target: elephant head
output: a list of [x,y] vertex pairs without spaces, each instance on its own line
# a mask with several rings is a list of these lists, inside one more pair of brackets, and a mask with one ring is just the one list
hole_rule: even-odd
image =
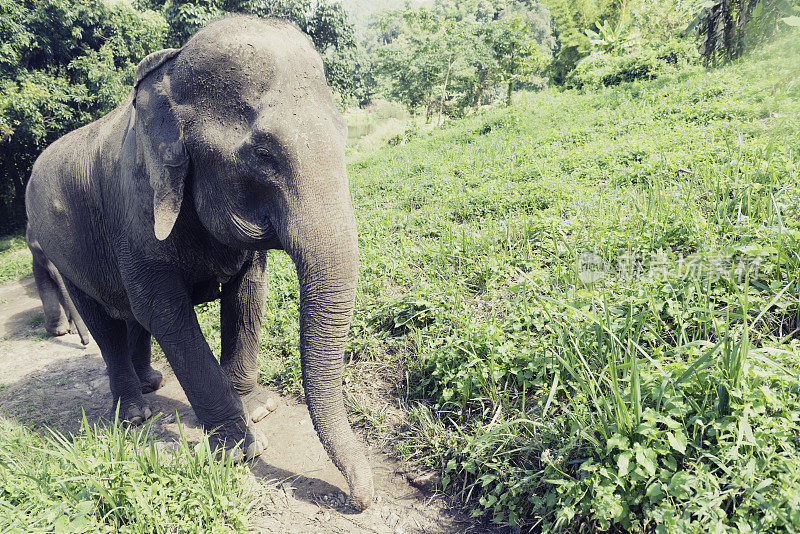
[[300,324],[303,384],[312,421],[327,452],[349,482],[353,503],[365,509],[373,495],[371,473],[362,447],[348,424],[342,394],[343,353],[354,304],[358,269],[357,233],[345,167],[344,148],[347,129],[327,86],[321,59],[308,38],[287,22],[246,17],[230,17],[212,23],[195,34],[181,49],[164,50],[146,57],[137,68],[134,104],[122,154],[122,172],[135,167],[146,169],[153,201],[150,222],[155,238],[167,244],[182,210],[189,201],[203,227],[216,241],[235,249],[283,248],[295,262],[300,286]]

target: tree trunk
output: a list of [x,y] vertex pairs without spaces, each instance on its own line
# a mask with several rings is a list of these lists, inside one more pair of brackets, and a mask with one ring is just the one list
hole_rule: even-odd
[[442,124],[442,115],[444,104],[446,97],[446,91],[452,67],[453,61],[453,55],[451,54],[448,59],[448,67],[442,90],[442,94],[440,102],[438,117],[437,122],[437,127]]

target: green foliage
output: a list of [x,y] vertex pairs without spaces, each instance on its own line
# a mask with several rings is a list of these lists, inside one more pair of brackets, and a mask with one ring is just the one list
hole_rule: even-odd
[[479,106],[492,100],[491,90],[500,84],[507,87],[507,101],[514,86],[542,84],[541,72],[553,46],[548,12],[537,4],[527,5],[517,2],[476,2],[472,5],[439,0],[430,8],[424,7],[387,13],[380,21],[378,40],[382,43],[375,50],[376,66],[388,97],[404,104],[410,111],[424,106],[427,120],[436,112],[441,117],[443,113],[453,116],[463,116],[468,108]]
[[720,0],[705,3],[699,13],[690,24],[687,31],[696,27],[699,51],[705,64],[738,57],[758,44],[774,36],[780,25],[780,21],[787,16],[800,11],[800,4],[792,0]]
[[31,275],[32,271],[31,262],[31,256],[26,244],[24,236],[11,235],[4,238],[0,238],[0,284],[15,280]]
[[616,26],[612,26],[607,19],[600,23],[595,24],[597,31],[589,29],[584,30],[589,40],[590,50],[590,54],[598,53],[615,54],[623,53],[627,50],[631,49],[637,44],[639,35],[635,32],[628,31],[622,21],[618,22]]
[[519,16],[509,17],[491,26],[487,33],[487,43],[493,53],[497,66],[498,78],[501,83],[508,84],[506,104],[511,105],[512,92],[515,85],[532,81],[532,77],[541,73],[544,69],[546,62],[546,55],[542,52],[538,43],[530,39],[530,35],[537,21]]
[[593,54],[580,61],[568,77],[565,84],[568,87],[582,88],[583,87],[595,89],[605,86],[612,86],[631,81],[653,79],[663,72],[665,67],[665,62],[660,61],[653,52],[646,51],[620,56],[603,53]]
[[606,16],[614,15],[618,17],[618,13],[612,13],[616,2],[605,0],[545,0],[546,4],[553,16],[557,45],[554,61],[550,64],[549,73],[552,79],[558,84],[562,83],[565,77],[574,67],[577,62],[585,55],[584,50],[588,50],[589,38],[585,32]]
[[358,34],[362,34],[367,31],[369,25],[381,12],[402,9],[405,3],[403,0],[341,0],[342,5],[348,13]]
[[642,43],[649,43],[656,46],[666,41],[673,40],[684,32],[687,24],[696,13],[697,3],[693,0],[634,0],[626,3],[627,20],[622,19],[639,33]]
[[565,87],[595,89],[617,85],[638,80],[646,80],[680,72],[698,63],[699,57],[696,47],[692,42],[685,40],[670,40],[656,47],[639,48],[626,54],[612,53],[598,50],[581,60],[565,79]]
[[[379,358],[401,360],[408,374],[407,413],[398,450],[409,462],[442,475],[442,483],[477,517],[544,531],[612,530],[621,531],[773,531],[797,528],[798,408],[800,346],[797,342],[800,204],[797,104],[800,99],[800,48],[795,37],[755,53],[750,59],[711,72],[695,66],[674,70],[692,50],[691,43],[674,39],[644,56],[664,70],[656,80],[639,79],[595,92],[547,91],[522,96],[514,107],[493,110],[409,138],[349,166],[361,248],[361,279],[349,359]],[[593,252],[600,277],[587,278],[579,266],[584,252]]]
[[149,432],[149,425],[138,431],[122,425],[91,428],[85,417],[80,432],[69,438],[55,432],[49,437],[41,438],[8,422],[0,422],[0,522],[7,532],[164,532],[174,530],[228,532],[245,530],[252,507],[244,482],[247,468],[244,464],[235,465],[230,456],[226,461],[215,460],[206,439],[192,450],[183,440],[174,452],[167,452],[155,443]]
[[[671,0],[663,3],[650,0],[639,0],[623,2],[610,1],[562,0],[548,0],[547,4],[553,13],[559,44],[555,57],[547,71],[556,84],[568,83],[574,85],[575,76],[586,77],[586,70],[593,64],[598,64],[600,69],[607,71],[594,77],[601,78],[608,74],[608,63],[620,63],[610,59],[593,60],[579,67],[587,55],[600,53],[611,55],[639,54],[640,58],[656,51],[667,43],[679,43],[683,46],[691,41],[683,34],[696,6],[691,0]],[[577,68],[581,68],[582,73],[572,73]]]
[[102,1],[50,0],[23,2],[0,0],[0,122],[0,231],[20,227],[24,220],[24,188],[33,162],[43,148],[58,137],[108,112],[122,100],[132,79],[134,66],[142,56],[163,46],[167,27],[163,18],[154,12],[139,12],[124,3],[110,3]]
[[389,44],[377,49],[378,73],[386,76],[389,96],[404,104],[410,111],[422,105],[426,111],[426,118],[430,118],[435,108],[443,106],[448,87],[456,85],[456,79],[470,77],[472,68],[469,56],[473,50],[473,44],[477,43],[468,24],[445,20],[429,9],[421,8],[389,13],[381,22],[383,31],[387,31],[390,25],[398,25],[398,34]]
[[190,2],[168,2],[164,4],[163,13],[170,26],[169,42],[173,46],[179,47],[195,32],[213,20],[222,16],[225,12],[221,6],[222,2],[211,0],[201,0]]

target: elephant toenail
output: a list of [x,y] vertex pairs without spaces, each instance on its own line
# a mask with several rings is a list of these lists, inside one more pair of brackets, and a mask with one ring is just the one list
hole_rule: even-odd
[[251,414],[251,418],[254,423],[258,422],[268,415],[269,413],[268,409],[263,406],[259,406],[254,408]]

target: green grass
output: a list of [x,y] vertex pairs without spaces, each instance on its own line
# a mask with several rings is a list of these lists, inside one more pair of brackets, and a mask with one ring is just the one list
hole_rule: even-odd
[[[551,91],[521,96],[514,108],[492,110],[352,163],[349,168],[360,233],[361,279],[349,359],[397,360],[408,372],[407,414],[398,451],[409,461],[441,473],[445,487],[476,515],[501,523],[542,530],[594,528],[637,531],[778,530],[800,528],[798,380],[800,177],[800,58],[797,38],[771,46],[738,63],[716,70],[695,69],[654,81],[588,93]],[[287,362],[284,383],[297,376],[295,342],[291,337],[271,349]],[[293,324],[296,302],[286,297],[266,319],[276,327]],[[584,252],[613,269],[594,283],[580,268]],[[284,288],[292,275],[282,269],[278,286]]]
[[149,425],[137,431],[121,425],[93,428],[84,420],[81,430],[68,438],[56,432],[44,438],[7,421],[0,425],[0,528],[4,533],[19,532],[239,532],[246,531],[254,500],[245,478],[248,471],[246,465],[216,460],[211,454],[206,440],[191,450],[184,440],[174,452],[166,452],[156,445],[149,433]]
[[20,235],[13,235],[0,238],[0,284],[23,278],[32,274],[31,265],[31,256],[26,244],[24,236]]

